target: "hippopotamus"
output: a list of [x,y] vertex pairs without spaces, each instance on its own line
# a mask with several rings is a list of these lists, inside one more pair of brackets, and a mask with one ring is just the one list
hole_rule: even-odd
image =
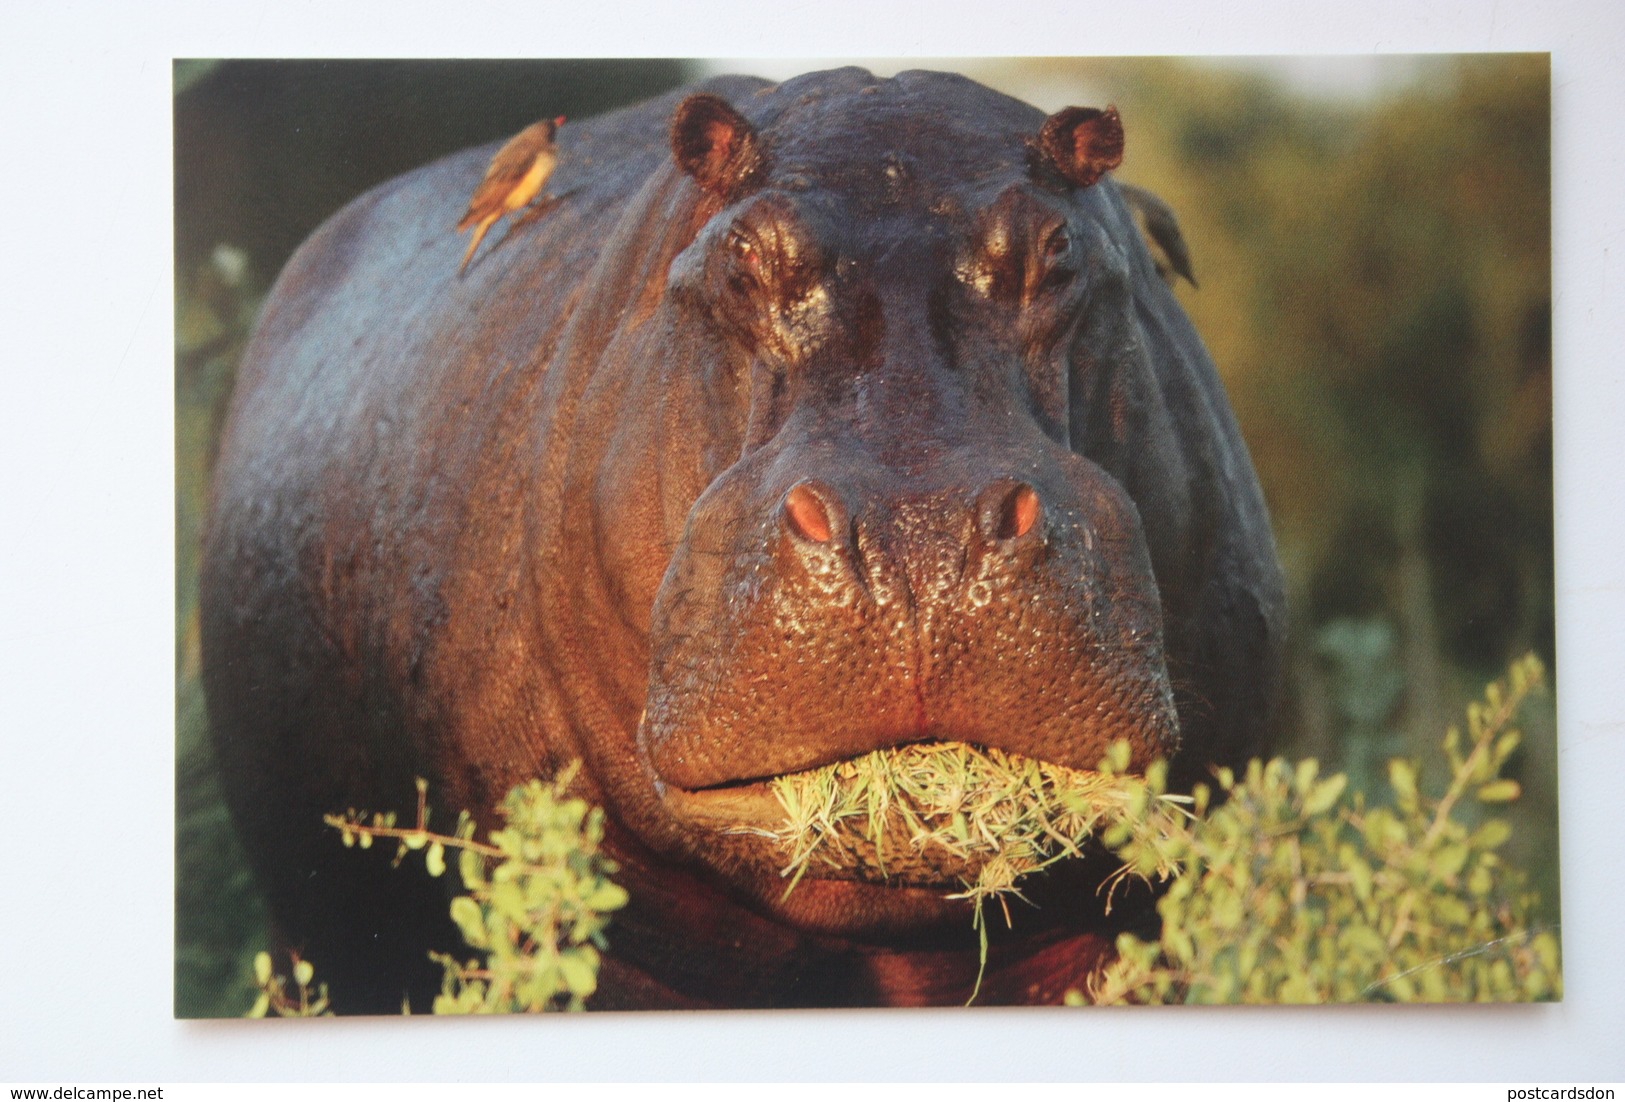
[[1134,770],[1168,758],[1177,784],[1260,750],[1276,686],[1283,622],[1282,580],[1261,491],[1214,365],[1149,255],[1111,174],[1124,154],[1124,121],[1109,107],[1044,112],[957,75],[909,71],[887,80],[851,67],[779,83],[729,76],[561,129],[545,212],[496,234],[462,277],[455,223],[496,147],[453,154],[353,200],[301,246],[275,284],[241,366],[219,454],[201,578],[205,690],[228,804],[284,938],[318,966],[340,1010],[392,1012],[439,981],[425,950],[458,945],[435,881],[340,844],[321,816],[348,808],[411,810],[423,776],[442,828],[464,808],[486,827],[509,786],[579,763],[574,789],[606,812],[606,848],[632,901],[614,917],[594,1008],[963,1004],[983,967],[979,1004],[1058,1001],[1108,958],[1125,909],[1108,919],[1097,887],[1113,865],[1069,860],[1029,887],[1009,931],[997,922],[984,960],[957,884],[811,873],[787,894],[780,855],[761,836],[771,779],[889,747],[942,739],[1088,770],[1124,741]]

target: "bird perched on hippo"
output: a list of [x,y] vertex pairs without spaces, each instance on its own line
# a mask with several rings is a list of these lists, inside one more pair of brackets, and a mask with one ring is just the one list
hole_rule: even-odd
[[[1154,264],[1112,176],[1125,144],[1116,111],[1073,107],[1050,115],[958,76],[914,71],[884,80],[850,67],[781,83],[726,77],[560,131],[554,182],[572,196],[458,278],[448,222],[483,178],[491,148],[438,161],[358,198],[315,233],[282,272],[242,366],[220,453],[202,577],[205,684],[229,804],[284,935],[324,971],[340,1010],[389,1012],[439,979],[424,950],[456,946],[441,895],[335,842],[321,815],[348,807],[410,808],[421,775],[445,816],[467,807],[483,825],[509,786],[580,760],[578,791],[606,809],[609,848],[632,899],[613,924],[594,1007],[962,1004],[979,971],[976,933],[952,883],[810,873],[787,895],[779,858],[750,827],[769,828],[771,779],[890,747],[951,741],[1087,770],[1124,739],[1135,767],[1166,756],[1184,782],[1257,752],[1278,676],[1283,587],[1261,493],[1213,365]],[[1110,954],[1114,928],[1095,892],[1104,870],[1075,859],[1023,892],[1037,905],[990,945],[979,1003],[1056,1001]]]
[[464,272],[487,232],[503,216],[524,208],[536,198],[556,167],[557,157],[554,139],[565,118],[561,116],[534,123],[519,132],[498,150],[487,169],[486,174],[472,195],[466,212],[455,228],[460,232],[473,229],[470,242],[459,269],[460,274]]

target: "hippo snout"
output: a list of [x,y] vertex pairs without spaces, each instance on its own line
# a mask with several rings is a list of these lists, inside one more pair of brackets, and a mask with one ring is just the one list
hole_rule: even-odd
[[967,742],[1080,768],[1092,768],[1117,739],[1128,739],[1138,765],[1174,750],[1179,729],[1163,657],[1160,604],[1134,507],[1109,480],[1072,455],[1050,469],[940,481],[899,479],[894,472],[850,471],[792,478],[787,487],[746,487],[750,471],[722,481],[697,506],[656,603],[652,684],[640,738],[661,781],[687,791],[735,787],[904,744],[936,740]]
[[[1093,537],[1089,524],[1049,526],[1045,521],[1041,492],[1029,482],[1013,477],[995,477],[974,491],[953,487],[908,495],[816,478],[799,479],[776,501],[781,531],[767,551],[772,567],[792,590],[799,586],[809,615],[825,600],[846,606],[863,597],[913,620],[916,630],[961,611],[986,607],[1001,587],[1018,592],[1040,584],[1049,542],[1082,539],[1085,553],[1092,549]],[[925,665],[937,656],[925,647],[905,674],[910,684],[930,681]],[[928,719],[923,704],[914,738],[927,738]]]

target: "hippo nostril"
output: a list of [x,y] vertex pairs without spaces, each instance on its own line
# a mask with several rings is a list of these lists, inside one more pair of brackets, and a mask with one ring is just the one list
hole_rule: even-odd
[[811,482],[802,482],[793,487],[787,494],[783,503],[783,511],[790,528],[798,535],[813,542],[826,543],[831,540],[833,531],[829,511],[818,486]]
[[1012,540],[1027,535],[1035,526],[1040,514],[1040,501],[1037,491],[1027,483],[1000,483],[984,492],[981,514],[983,530],[994,540]]
[[1032,529],[1038,518],[1040,505],[1037,493],[1031,486],[1024,484],[1014,490],[1007,503],[1008,507],[1006,515],[1007,526],[1010,532],[1009,538],[1017,538],[1024,535]]

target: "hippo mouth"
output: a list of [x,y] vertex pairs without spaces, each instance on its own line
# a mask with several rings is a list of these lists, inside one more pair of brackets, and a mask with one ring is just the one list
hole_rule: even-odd
[[886,749],[779,776],[731,782],[693,790],[667,787],[664,800],[671,811],[702,830],[752,843],[763,857],[776,863],[789,892],[803,880],[855,881],[898,888],[923,888],[975,898],[1014,891],[1017,881],[1058,861],[1101,852],[1098,835],[1120,824],[1119,835],[1145,829],[1146,779],[1122,771],[1127,764],[1127,746],[1106,770],[1080,770],[963,742],[929,740]]
[[666,806],[680,818],[702,829],[730,832],[743,828],[763,828],[783,818],[783,809],[773,794],[774,778],[728,782],[699,789],[687,789],[672,785],[664,786],[662,794]]

